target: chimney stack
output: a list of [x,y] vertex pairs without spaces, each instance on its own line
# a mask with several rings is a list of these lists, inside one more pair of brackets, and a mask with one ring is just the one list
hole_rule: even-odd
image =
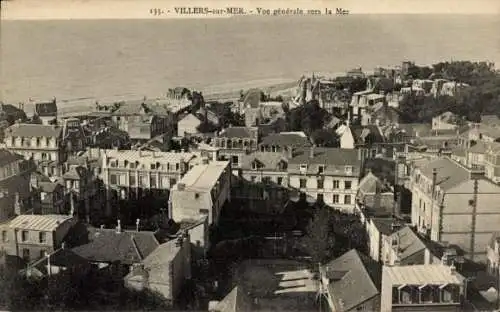
[[136,231],[139,232],[140,219],[138,219],[140,218],[136,219]]
[[314,144],[313,144],[310,149],[310,152],[309,156],[310,158],[314,158],[315,154],[315,149],[316,145]]
[[61,245],[61,249],[65,249],[65,242],[62,242]]
[[437,181],[437,169],[435,168],[433,168],[432,173],[432,196],[434,193]]
[[116,233],[120,233],[122,232],[121,223],[120,219],[118,219],[117,222]]

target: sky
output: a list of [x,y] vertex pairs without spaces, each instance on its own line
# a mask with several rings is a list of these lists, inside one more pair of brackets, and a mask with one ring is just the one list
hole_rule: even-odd
[[[206,7],[213,8],[240,7],[256,12],[256,8],[273,9],[319,9],[323,11],[326,7],[331,9],[340,8],[349,10],[350,14],[496,14],[500,15],[500,1],[496,0],[306,0],[260,0],[181,0],[81,0],[10,0],[2,1],[1,20],[18,20],[77,19],[130,19],[163,18],[222,17],[221,15],[207,16],[180,15],[175,13],[174,7]],[[155,8],[162,9],[166,13],[159,16],[153,16],[150,10]]]

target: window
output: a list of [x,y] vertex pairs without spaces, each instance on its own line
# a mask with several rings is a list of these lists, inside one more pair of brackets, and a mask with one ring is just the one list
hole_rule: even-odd
[[150,179],[150,188],[157,188],[157,177],[155,176],[151,176]]
[[324,180],[322,179],[318,179],[317,182],[317,188],[319,189],[323,189],[324,185]]
[[333,188],[335,189],[339,189],[339,181],[337,180],[333,180]]
[[24,242],[28,241],[29,237],[29,232],[25,230],[23,230],[21,234],[21,241]]
[[351,204],[351,195],[345,195],[344,198],[344,204]]
[[324,171],[324,166],[323,165],[319,165],[318,168],[318,174],[322,174]]
[[283,177],[278,177],[277,180],[277,184],[279,185],[283,185]]
[[231,164],[235,166],[238,166],[239,164],[239,157],[237,156],[232,156],[231,159]]
[[152,170],[156,170],[157,168],[156,169],[156,164],[154,163],[152,164],[150,164],[150,169]]
[[352,182],[350,181],[344,181],[345,190],[346,189],[351,189],[352,187]]
[[135,186],[137,181],[136,180],[136,176],[131,174],[130,176],[129,174],[129,185],[131,186]]
[[299,180],[300,186],[300,188],[306,188],[307,184],[307,180],[305,179],[301,179]]
[[129,168],[131,169],[135,169],[136,167],[136,163],[133,162],[129,164]]
[[117,175],[115,174],[110,174],[110,182],[108,182],[112,185],[117,185],[118,181]]
[[30,261],[30,250],[25,248],[22,251],[22,255],[24,260],[28,262]]
[[2,242],[8,242],[8,240],[7,231],[3,230],[5,231],[2,231]]
[[252,170],[257,170],[259,166],[258,167],[258,162],[257,161],[253,161],[252,164]]
[[46,237],[46,233],[44,232],[39,232],[39,243],[46,243],[47,239]]
[[209,210],[207,209],[199,209],[199,213],[204,214],[209,214]]
[[262,180],[263,183],[266,184],[271,184],[271,180],[270,177],[263,177]]
[[335,194],[333,196],[333,202],[334,204],[338,204],[339,202],[339,195]]
[[117,161],[115,160],[111,160],[110,165],[110,167],[117,167]]

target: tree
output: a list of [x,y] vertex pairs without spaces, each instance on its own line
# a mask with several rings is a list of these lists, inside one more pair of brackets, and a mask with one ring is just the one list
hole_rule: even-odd
[[319,129],[314,131],[311,135],[311,137],[314,142],[317,146],[326,147],[340,147],[340,139],[336,132],[323,129]]
[[319,102],[317,100],[313,100],[292,110],[291,109],[287,115],[287,121],[289,130],[294,131],[303,131],[309,135],[316,130],[322,129],[326,118],[328,116],[328,112],[324,109],[319,106]]
[[315,263],[323,263],[333,257],[333,248],[335,243],[335,239],[333,233],[332,220],[332,216],[328,208],[317,208],[312,219],[306,229],[306,234],[303,241],[307,252]]

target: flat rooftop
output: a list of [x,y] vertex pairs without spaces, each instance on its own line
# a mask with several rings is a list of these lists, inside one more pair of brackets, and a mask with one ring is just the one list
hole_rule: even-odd
[[226,161],[213,161],[207,164],[199,164],[190,169],[186,174],[179,182],[185,184],[185,189],[189,190],[210,191],[215,185],[221,175],[230,162]]

